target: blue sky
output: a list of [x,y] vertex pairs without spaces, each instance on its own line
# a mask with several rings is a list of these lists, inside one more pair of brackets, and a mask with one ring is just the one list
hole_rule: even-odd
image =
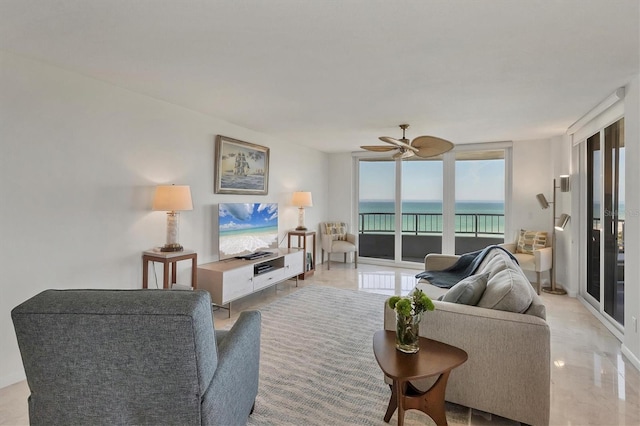
[[254,227],[258,227],[277,226],[278,210],[278,203],[229,203],[219,205],[219,225],[221,230],[233,230],[244,229]]
[[[456,200],[461,201],[504,201],[504,160],[456,161]],[[426,201],[442,200],[443,186],[443,169],[441,161],[406,161],[402,163],[403,169],[403,199]],[[395,162],[374,162],[360,161],[360,200],[393,200],[395,189]]]

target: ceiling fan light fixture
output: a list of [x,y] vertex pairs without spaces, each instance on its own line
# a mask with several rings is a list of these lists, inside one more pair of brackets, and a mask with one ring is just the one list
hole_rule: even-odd
[[393,159],[403,159],[412,157],[415,154],[411,151],[399,151],[392,156]]
[[408,123],[399,125],[403,132],[402,138],[398,139],[386,136],[379,137],[380,140],[393,145],[393,147],[369,145],[360,147],[363,149],[376,152],[386,152],[394,150],[399,151],[392,155],[392,159],[402,159],[409,158],[415,155],[422,158],[428,158],[437,156],[447,152],[454,148],[454,144],[446,140],[432,136],[419,136],[411,141],[405,137],[405,132],[409,125]]

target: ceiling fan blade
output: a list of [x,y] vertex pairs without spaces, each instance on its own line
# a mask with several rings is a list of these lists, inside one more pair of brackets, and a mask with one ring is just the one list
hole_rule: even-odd
[[388,146],[381,146],[377,145],[375,146],[360,146],[360,148],[371,151],[378,152],[386,152],[391,151],[397,149],[396,147]]
[[385,142],[404,148],[417,152],[417,149],[410,145],[409,143],[405,142],[406,138],[405,141],[385,136],[381,136],[383,137],[379,137],[379,139]]
[[408,151],[410,150],[406,151],[402,151],[398,152],[391,157],[394,159],[402,159],[409,158],[415,155],[416,154],[412,151]]
[[422,158],[428,158],[443,154],[454,148],[454,144],[446,140],[432,136],[421,136],[414,139],[411,144],[413,148],[417,148],[416,155]]

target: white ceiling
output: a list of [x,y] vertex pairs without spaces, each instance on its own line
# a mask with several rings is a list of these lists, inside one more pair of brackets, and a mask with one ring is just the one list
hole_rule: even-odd
[[26,56],[227,120],[238,125],[327,152],[355,151],[361,144],[376,144],[378,135],[400,137],[399,123],[411,123],[407,136],[434,135],[459,143],[546,138],[561,134],[584,113],[639,73],[639,0],[263,0],[0,0],[0,49]]

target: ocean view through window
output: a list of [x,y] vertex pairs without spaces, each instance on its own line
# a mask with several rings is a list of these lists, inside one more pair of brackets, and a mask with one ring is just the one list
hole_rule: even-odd
[[[442,253],[444,241],[458,254],[474,251],[490,245],[504,242],[505,224],[505,160],[504,149],[491,151],[463,151],[447,158],[455,172],[455,179],[445,179],[445,158],[439,158],[403,161],[359,160],[358,232],[360,256],[399,261],[422,262],[427,253]],[[444,193],[455,194],[455,198],[448,196],[449,208],[445,204]],[[447,219],[445,212],[449,212],[451,219]]]

